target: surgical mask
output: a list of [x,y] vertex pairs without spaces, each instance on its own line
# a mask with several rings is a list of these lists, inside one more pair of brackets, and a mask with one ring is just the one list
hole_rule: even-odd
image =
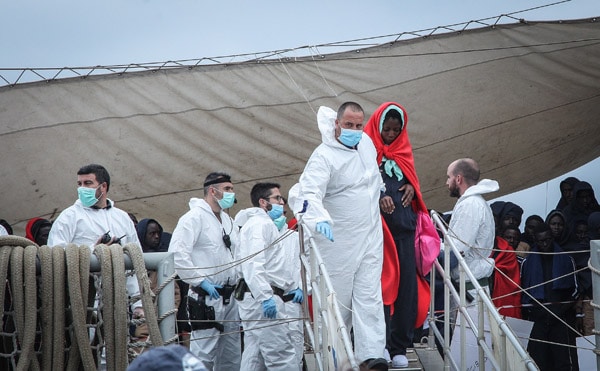
[[282,205],[278,204],[271,204],[272,207],[271,210],[268,210],[267,213],[271,218],[273,220],[274,220],[282,216],[284,210]]
[[79,199],[84,207],[90,207],[94,205],[98,202],[98,198],[96,198],[96,191],[98,187],[94,188],[82,187],[78,187],[78,195]]
[[283,215],[281,215],[281,216],[273,220],[274,223],[280,232],[282,228],[283,228],[287,221],[286,217]]
[[222,199],[218,200],[217,201],[219,205],[222,209],[227,209],[233,206],[235,201],[235,193],[231,192],[223,192],[223,196]]
[[341,128],[341,132],[338,138],[339,141],[343,144],[349,147],[353,147],[357,145],[360,141],[362,137],[362,130],[357,130],[347,129]]

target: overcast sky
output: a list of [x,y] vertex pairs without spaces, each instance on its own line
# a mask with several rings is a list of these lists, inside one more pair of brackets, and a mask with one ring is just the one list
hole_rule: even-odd
[[413,31],[497,16],[537,7],[541,8],[513,15],[528,20],[549,20],[585,18],[600,15],[600,0],[572,0],[548,6],[553,1],[514,0],[425,0],[413,1],[401,0],[321,1],[313,0],[291,1],[274,1],[130,0],[77,1],[71,0],[38,1],[28,0],[0,0],[2,13],[0,25],[0,67],[72,67],[168,61],[276,50]]
[[[81,1],[69,0],[38,1],[28,0],[0,0],[2,15],[0,26],[0,68],[49,67],[73,67],[170,61],[278,50],[429,29],[438,26],[450,25],[507,14],[530,21],[579,19],[600,16],[600,0],[546,1],[522,0],[427,0],[411,1],[405,0],[319,1],[315,0],[277,1],[125,0]],[[558,183],[566,175],[528,191],[501,198],[520,204],[525,210],[524,217],[534,213],[544,217],[556,204],[559,196]],[[589,181],[598,193],[600,186],[600,160],[597,160],[573,173],[581,179]],[[538,8],[517,14],[513,13],[532,8]],[[505,17],[502,23],[515,21]]]

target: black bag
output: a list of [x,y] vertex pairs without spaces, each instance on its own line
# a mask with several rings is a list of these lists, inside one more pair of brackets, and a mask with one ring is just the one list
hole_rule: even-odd
[[239,301],[243,301],[245,293],[250,291],[248,286],[245,280],[243,279],[244,278],[240,279],[233,293],[234,298]]
[[199,330],[215,328],[221,332],[225,331],[223,325],[215,321],[215,316],[214,307],[206,305],[204,296],[199,296],[197,301],[191,297],[187,296],[187,301],[190,323],[192,330]]

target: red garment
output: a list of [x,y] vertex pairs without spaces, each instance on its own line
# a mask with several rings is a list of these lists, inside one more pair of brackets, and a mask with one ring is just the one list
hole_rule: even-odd
[[415,322],[415,329],[423,325],[429,311],[430,305],[431,295],[430,288],[429,284],[426,279],[421,276],[417,274],[418,301],[417,310],[417,316]]
[[[396,162],[402,171],[408,182],[412,185],[415,190],[415,197],[413,200],[413,210],[427,212],[426,206],[422,198],[419,182],[414,165],[414,159],[412,149],[407,132],[408,116],[405,109],[397,103],[393,102],[386,102],[377,109],[370,118],[365,126],[364,131],[372,139],[377,151],[377,160],[380,165],[383,156]],[[403,120],[403,127],[400,134],[389,146],[384,144],[379,129],[381,121],[384,117],[381,117],[384,112],[391,105],[399,107],[402,112]]]
[[[407,132],[408,116],[405,109],[396,102],[386,102],[379,106],[367,122],[364,131],[372,140],[377,152],[377,163],[381,164],[383,156],[396,162],[408,182],[413,186],[415,193],[412,203],[413,210],[428,212],[422,197],[420,187],[414,164],[414,159],[412,149]],[[384,305],[390,305],[396,301],[399,282],[399,265],[396,247],[388,227],[382,216],[382,221],[384,232],[384,256],[382,274],[382,292]],[[384,144],[381,136],[380,129],[381,120],[385,118],[385,111],[391,105],[397,106],[401,111],[403,122],[402,130],[398,137],[389,145]],[[417,274],[418,286],[418,303],[417,322],[421,320],[415,326],[421,326],[429,308],[429,299],[430,295],[429,286],[425,280]],[[393,305],[390,310],[393,314]]]
[[396,246],[391,233],[382,215],[383,236],[384,246],[384,256],[382,268],[381,283],[383,301],[384,305],[391,306],[390,310],[393,315],[393,305],[397,297],[400,278],[400,271]]
[[35,239],[33,235],[32,228],[35,222],[39,220],[43,220],[43,218],[37,217],[30,219],[26,225],[25,231],[26,233],[26,238],[33,242],[35,242]]
[[[520,268],[516,256],[515,250],[509,245],[507,241],[500,237],[496,237],[495,242],[495,249],[500,251],[493,251],[491,256],[495,261],[495,270],[493,276],[493,290],[491,294],[492,301],[498,309],[501,315],[517,318],[521,318],[521,293],[519,287],[521,283],[520,278]],[[514,283],[500,273],[501,272],[505,273]],[[510,306],[505,308],[500,308],[504,306]]]

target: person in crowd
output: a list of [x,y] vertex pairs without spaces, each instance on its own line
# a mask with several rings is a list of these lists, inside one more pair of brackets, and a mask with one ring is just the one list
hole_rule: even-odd
[[[62,211],[58,217],[53,223],[48,236],[47,246],[55,247],[59,246],[66,247],[67,244],[86,245],[92,250],[95,245],[101,244],[110,245],[114,243],[119,243],[123,245],[130,243],[140,245],[134,225],[126,212],[116,207],[114,202],[107,197],[110,187],[110,175],[104,166],[96,164],[90,164],[82,167],[77,171],[78,198],[73,205]],[[139,296],[139,288],[137,279],[133,276],[127,276],[127,291],[130,297]],[[141,299],[132,304],[133,318],[139,318],[144,316]]]
[[592,280],[591,272],[587,265],[590,258],[590,242],[588,226],[588,220],[576,220],[575,227],[567,243],[562,246],[563,250],[568,251],[575,264],[579,291],[579,301],[576,307],[577,325],[578,331],[585,336],[593,334],[594,326],[593,309],[591,305],[591,300],[593,299]]
[[6,235],[13,235],[13,230],[11,225],[4,219],[0,219],[0,228],[2,228],[6,233]]
[[577,348],[575,348],[576,334],[569,327],[575,328],[576,324],[575,299],[578,294],[574,263],[570,256],[566,254],[554,240],[550,226],[544,223],[536,227],[534,232],[535,242],[532,251],[523,263],[521,274],[521,280],[524,291],[522,295],[523,311],[524,318],[534,323],[529,338],[527,350],[541,371],[552,370],[578,370]]
[[564,249],[564,246],[569,242],[570,234],[569,226],[567,225],[567,221],[564,213],[558,210],[552,210],[547,216],[545,222],[550,228],[553,236],[554,242],[557,243]]
[[559,187],[561,196],[555,208],[557,210],[562,210],[566,207],[572,202],[573,198],[573,188],[580,180],[575,177],[567,177],[560,182]]
[[[524,258],[519,255],[519,251],[518,249],[521,244],[521,234],[520,230],[517,226],[509,225],[504,227],[501,231],[499,231],[500,235],[503,239],[507,241],[508,245],[515,251],[516,258],[519,266],[521,265]],[[529,249],[525,250],[529,252]]]
[[377,152],[377,160],[386,189],[380,198],[380,209],[385,223],[392,236],[389,244],[384,245],[384,249],[393,249],[393,255],[397,256],[399,267],[400,275],[399,280],[400,284],[393,288],[392,296],[396,299],[387,303],[385,289],[383,294],[385,309],[387,333],[387,348],[394,368],[408,367],[407,348],[413,348],[413,338],[418,308],[418,291],[415,255],[415,234],[417,211],[428,212],[420,191],[419,182],[415,168],[413,154],[407,130],[408,116],[404,107],[394,102],[388,102],[379,106],[367,122],[364,131],[372,140]]
[[294,342],[294,337],[290,335],[290,322],[297,321],[298,315],[287,303],[292,301],[292,306],[299,307],[303,300],[303,294],[298,281],[297,264],[292,261],[300,257],[280,240],[280,231],[286,225],[286,218],[283,214],[284,208],[284,200],[278,183],[256,183],[251,190],[251,200],[253,207],[239,212],[235,219],[236,225],[240,226],[240,256],[242,260],[242,276],[247,287],[239,304],[239,310],[244,329],[244,347],[241,366],[241,370],[299,370],[301,366]]
[[29,220],[26,226],[25,230],[26,234],[26,238],[34,242],[39,246],[47,245],[48,237],[52,224],[49,220],[42,218],[37,217]]
[[600,205],[599,205],[592,187],[588,182],[580,181],[573,186],[573,200],[563,211],[566,221],[567,227],[571,230],[573,229],[575,221],[580,220],[586,220],[592,212],[600,211]]
[[134,359],[128,366],[127,371],[206,371],[202,364],[201,360],[196,357],[186,348],[180,345],[166,345],[151,348]]
[[599,240],[600,238],[600,212],[592,212],[588,217],[587,223],[588,229],[588,238],[591,240]]
[[241,339],[239,331],[239,318],[237,302],[231,297],[240,272],[235,264],[235,256],[239,248],[239,234],[232,219],[225,211],[233,206],[235,199],[234,187],[230,175],[222,172],[212,172],[206,176],[203,185],[204,198],[191,198],[189,202],[190,210],[180,218],[173,232],[168,251],[174,253],[175,269],[179,277],[190,285],[187,297],[188,312],[192,330],[190,349],[202,362],[207,370],[239,370],[241,358]]
[[309,203],[303,220],[309,229],[316,232],[315,239],[321,249],[321,253],[339,302],[346,327],[353,330],[355,356],[364,368],[388,370],[388,363],[384,356],[386,333],[381,286],[383,251],[383,235],[379,204],[381,193],[385,188],[377,161],[377,152],[369,136],[363,133],[364,112],[361,106],[354,102],[344,102],[336,112],[328,107],[320,107],[317,114],[318,127],[323,141],[312,153],[300,178],[300,199]]
[[516,229],[518,232],[518,227],[514,223],[520,222],[520,215],[516,219],[513,211],[516,205],[510,202],[498,201],[490,205],[493,212],[496,228],[496,236],[494,242],[494,249],[490,257],[494,260],[494,271],[489,281],[490,295],[494,304],[501,315],[517,318],[521,318],[520,272],[519,263],[516,256],[515,249],[502,236],[507,229]]
[[[159,222],[154,219],[145,218],[141,220],[136,226],[137,233],[144,253],[161,252],[166,252],[168,249],[168,245],[162,245],[164,232],[162,227]],[[188,296],[182,297],[182,285],[185,285],[185,291],[190,287],[177,277],[174,289],[175,293],[174,302],[176,308],[178,308],[177,317],[177,330],[180,342],[189,348],[189,332],[190,332],[185,301]],[[148,271],[148,275],[150,279],[150,287],[152,291],[156,293],[158,279],[156,271]],[[135,337],[139,338],[143,338],[149,335],[148,329],[146,324],[139,325],[135,332]]]
[[[451,241],[461,254],[478,283],[489,292],[489,279],[494,269],[494,261],[490,256],[494,247],[495,231],[494,217],[491,209],[482,195],[497,191],[499,186],[497,181],[488,179],[480,179],[480,171],[479,166],[475,160],[468,158],[461,158],[451,163],[447,170],[447,184],[450,196],[458,199],[453,209],[449,227],[449,234],[445,240],[446,250],[451,251],[448,245]],[[467,280],[466,285],[467,292],[476,300],[479,295],[471,282]],[[468,310],[472,312],[471,317],[476,319],[477,311],[477,306],[469,306]],[[456,317],[458,304],[452,299],[451,307],[453,308],[452,315]],[[459,269],[455,268],[451,273],[453,279],[459,280]],[[456,323],[451,318],[451,323]]]
[[521,261],[527,257],[528,251],[530,251],[533,244],[534,244],[535,240],[533,232],[537,225],[539,225],[545,222],[541,216],[535,214],[531,215],[526,219],[523,232],[521,235],[521,241],[517,248],[517,258]]

